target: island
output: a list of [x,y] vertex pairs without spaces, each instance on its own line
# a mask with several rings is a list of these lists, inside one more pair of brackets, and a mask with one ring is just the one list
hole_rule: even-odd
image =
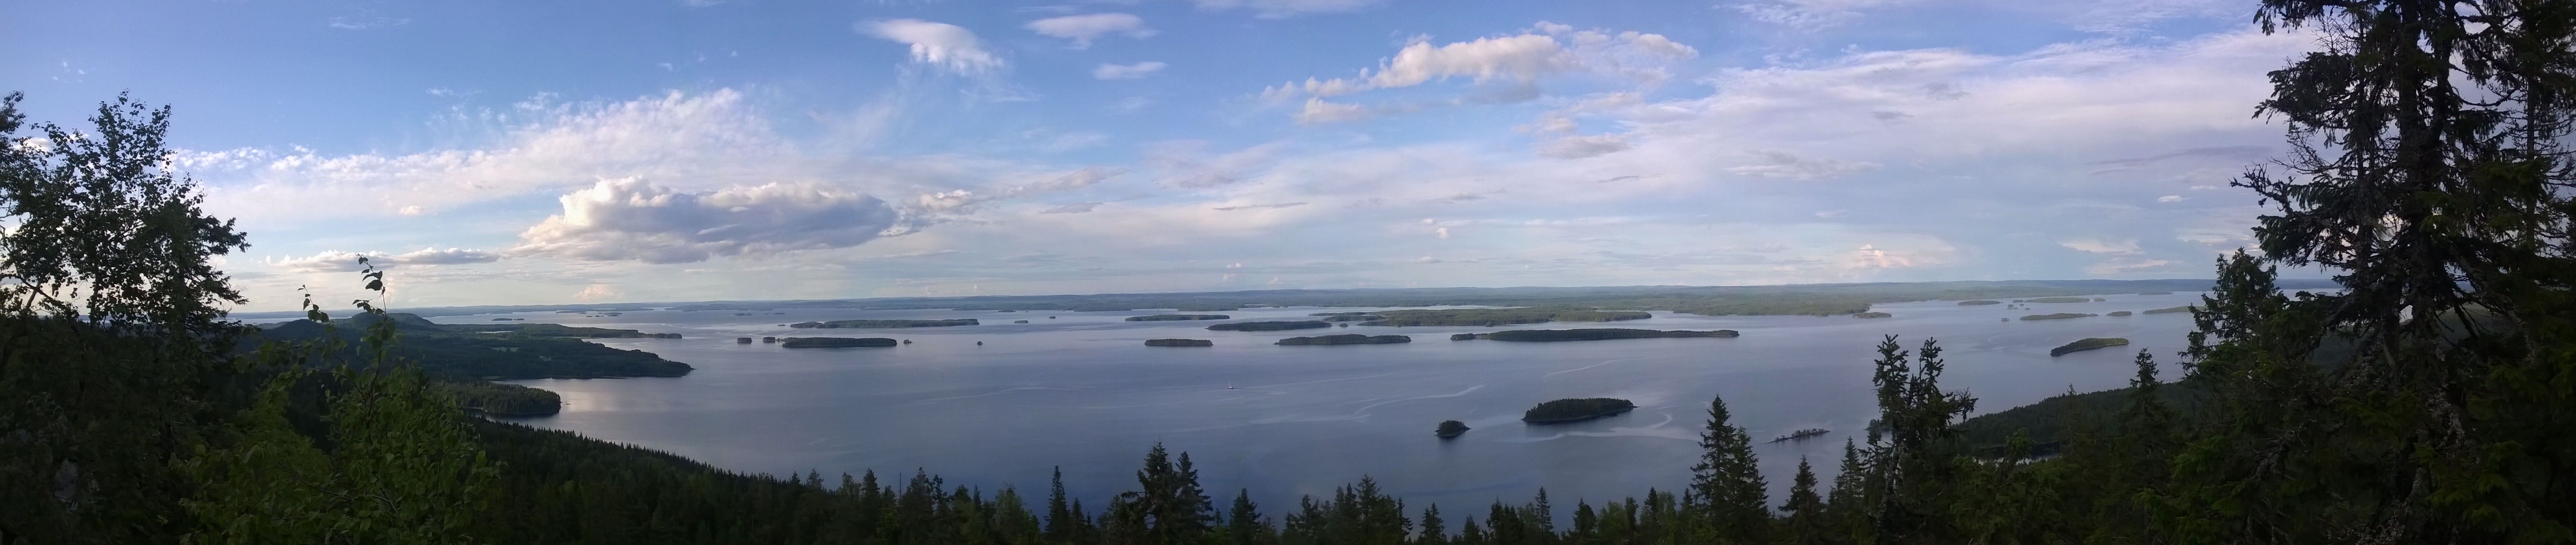
[[1851,315],[1857,318],[1869,319],[1880,318],[1887,318],[1892,317],[1892,314],[1884,312],[1863,312]]
[[2034,315],[2030,315],[2020,318],[2023,320],[2039,320],[2066,319],[2097,316],[2097,314],[2081,313],[2052,313],[2054,314]]
[[1963,306],[1976,306],[1987,305],[2004,304],[2000,301],[1990,300],[1970,300],[1958,302],[1958,305]]
[[2131,311],[2114,311],[2107,314],[2109,316],[2118,317],[2125,316],[2129,316],[2133,314]]
[[1628,400],[1612,398],[1570,398],[1548,401],[1537,405],[1525,412],[1524,422],[1536,424],[1570,423],[1617,415],[1634,409],[1635,405]]
[[1769,441],[1768,443],[1777,443],[1793,441],[1798,441],[1830,433],[1829,430],[1821,429],[1801,429],[1787,435],[1781,436]]
[[1232,323],[1210,325],[1206,329],[1214,331],[1274,331],[1321,328],[1331,327],[1333,324],[1327,322],[1311,321],[1265,321]]
[[2075,303],[2100,301],[2100,299],[2081,297],[2042,297],[2040,298],[2028,299],[2027,302],[2040,303]]
[[943,327],[980,325],[978,319],[964,319],[918,320],[842,320],[821,322],[809,321],[789,325],[795,328],[886,328]]
[[1477,339],[1479,334],[1473,333],[1459,333],[1450,335],[1450,340],[1456,341],[1465,340],[1473,340]]
[[1410,336],[1400,335],[1388,335],[1372,336],[1360,334],[1342,334],[1310,337],[1292,337],[1279,340],[1274,344],[1281,345],[1333,345],[1410,343]]
[[1159,315],[1136,316],[1126,317],[1125,321],[1141,322],[1146,321],[1184,321],[1207,320],[1223,320],[1230,319],[1230,316],[1221,314],[1157,314]]
[[2123,338],[2086,338],[2054,348],[2049,352],[2053,357],[2075,352],[2117,346],[2124,346],[2130,344],[2130,340]]
[[737,344],[749,344],[753,342],[753,339],[750,337],[738,337],[736,340]]
[[2176,313],[2190,312],[2196,309],[2191,305],[2185,305],[2174,307],[2146,310],[2141,314],[2153,314]]
[[1572,321],[1605,322],[1652,318],[1652,314],[1644,311],[1606,311],[1589,308],[1571,307],[1524,307],[1499,309],[1424,309],[1381,311],[1366,313],[1383,319],[1362,322],[1362,326],[1484,326]]
[[1166,339],[1149,339],[1144,342],[1144,346],[1177,347],[1208,347],[1213,346],[1212,340],[1168,338]]
[[1012,323],[1019,324],[1026,324],[1031,322],[1028,320],[1016,320]]
[[[1601,340],[1639,338],[1694,337],[1732,338],[1740,335],[1734,330],[1690,331],[1669,331],[1615,328],[1591,328],[1586,329],[1552,330],[1513,330],[1453,335],[1452,340],[1483,339],[1505,341],[1539,342]],[[1467,339],[1458,336],[1467,334]]]
[[897,340],[889,338],[855,338],[833,337],[790,337],[783,339],[779,346],[786,348],[835,348],[858,347],[892,347],[897,345]]
[[433,381],[428,386],[433,393],[448,398],[458,407],[474,413],[498,417],[524,417],[553,415],[560,411],[562,403],[559,395],[552,391],[518,385],[485,382]]
[[1439,424],[1434,434],[1438,437],[1444,439],[1454,438],[1461,435],[1471,429],[1462,422],[1455,420],[1447,420]]
[[1343,314],[1323,317],[1322,320],[1330,322],[1362,322],[1387,320],[1385,316],[1366,314]]

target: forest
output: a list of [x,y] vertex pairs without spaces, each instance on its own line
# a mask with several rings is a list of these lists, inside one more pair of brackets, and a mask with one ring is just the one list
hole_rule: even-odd
[[[206,215],[203,190],[168,168],[170,111],[121,96],[100,105],[87,133],[22,119],[17,93],[0,100],[0,287],[0,543],[368,543],[1385,544],[2512,543],[2576,543],[2576,339],[2576,165],[2566,153],[2576,106],[2576,3],[2557,1],[2262,0],[2254,18],[2266,32],[2312,32],[2329,39],[2272,74],[2272,96],[2256,111],[2287,127],[2294,152],[2233,182],[2263,198],[2250,249],[2219,257],[2184,351],[2136,354],[2128,389],[2070,396],[1972,422],[1978,399],[1941,379],[1949,363],[1938,340],[1882,339],[1872,365],[1878,424],[1846,443],[1829,482],[1805,459],[1787,483],[1768,483],[1723,398],[1709,400],[1689,480],[1614,501],[1560,505],[1546,495],[1455,512],[1405,504],[1367,477],[1291,505],[1254,505],[1248,493],[1203,490],[1190,454],[1143,444],[1134,486],[1087,507],[1058,485],[1042,492],[953,486],[934,475],[741,475],[663,453],[474,418],[463,405],[494,409],[509,394],[457,394],[426,377],[438,354],[404,348],[431,335],[404,327],[381,308],[387,276],[371,268],[354,276],[376,298],[350,301],[364,319],[335,319],[309,297],[302,307],[323,334],[242,344],[259,331],[229,319],[225,308],[245,303],[219,264],[249,246],[234,222]],[[2284,268],[2331,270],[2341,292],[2285,290]],[[2181,362],[2180,377],[2159,377],[2158,358]]]

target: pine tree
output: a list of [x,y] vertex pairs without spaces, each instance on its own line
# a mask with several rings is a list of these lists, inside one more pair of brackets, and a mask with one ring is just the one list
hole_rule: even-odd
[[1807,459],[1801,457],[1787,500],[1782,509],[1788,515],[1784,525],[1786,530],[1783,542],[1802,545],[1809,545],[1827,543],[1830,530],[1824,519],[1827,515],[1824,499],[1815,491],[1818,481]]
[[1413,542],[1426,545],[1445,545],[1450,542],[1445,524],[1440,515],[1436,504],[1425,508],[1421,517],[1420,532]]
[[1239,489],[1238,497],[1234,500],[1226,520],[1226,533],[1228,542],[1235,545],[1254,545],[1274,541],[1273,531],[1269,521],[1260,515],[1254,502],[1249,498],[1248,489]]

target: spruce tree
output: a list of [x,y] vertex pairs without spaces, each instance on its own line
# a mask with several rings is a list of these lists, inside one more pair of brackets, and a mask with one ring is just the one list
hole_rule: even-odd
[[1700,437],[1701,459],[1692,467],[1693,477],[1689,491],[1698,501],[1702,517],[1719,538],[1739,542],[1757,542],[1765,540],[1770,521],[1766,483],[1751,452],[1751,439],[1745,429],[1729,424],[1730,414],[1722,398],[1713,396],[1707,412],[1707,423]]
[[1801,457],[1788,497],[1781,510],[1787,513],[1783,543],[1806,545],[1826,543],[1829,531],[1825,518],[1827,514],[1824,500],[1816,490],[1818,480],[1806,458]]

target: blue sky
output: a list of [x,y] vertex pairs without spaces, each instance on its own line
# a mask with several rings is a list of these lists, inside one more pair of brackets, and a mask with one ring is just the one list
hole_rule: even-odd
[[208,187],[210,210],[241,221],[255,247],[225,264],[261,311],[292,307],[300,284],[335,298],[357,254],[390,264],[398,306],[1370,287],[1797,283],[1982,279],[2207,277],[2214,256],[2244,245],[2257,203],[2226,180],[2282,150],[2281,128],[2252,115],[2269,71],[2313,45],[2311,37],[2257,33],[2248,1],[1761,0],[1748,2],[1352,0],[1139,0],[1102,2],[666,0],[619,2],[11,1],[0,34],[0,84],[27,93],[31,118],[72,124],[117,91],[176,107],[177,164]]

